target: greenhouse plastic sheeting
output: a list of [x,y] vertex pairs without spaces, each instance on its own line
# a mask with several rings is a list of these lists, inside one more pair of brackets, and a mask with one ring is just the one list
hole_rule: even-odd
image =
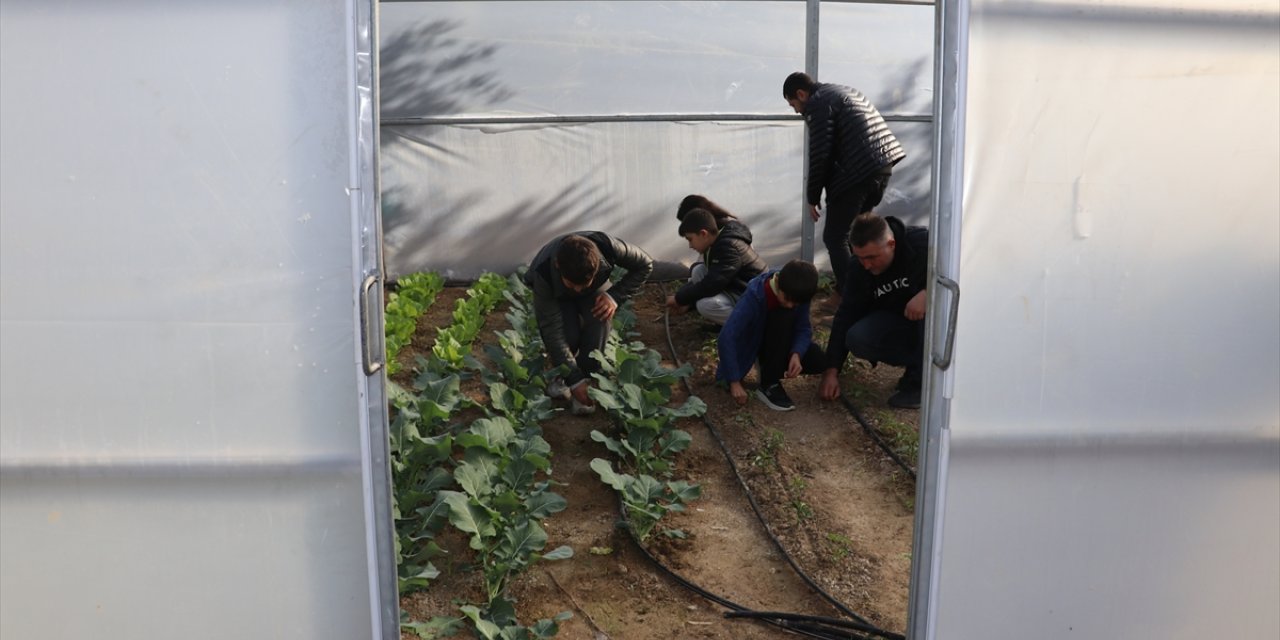
[[355,293],[369,241],[372,201],[373,132],[370,3],[300,0],[245,3],[161,2],[5,2],[0,5],[0,128],[4,146],[0,158],[0,356],[0,638],[349,638],[396,637],[394,575],[379,569],[372,492],[380,470],[370,462],[367,401],[382,392],[360,369]]
[[975,0],[957,19],[968,46],[951,81],[968,93],[955,117],[963,134],[962,222],[958,258],[938,268],[958,280],[961,292],[952,369],[930,380],[932,411],[950,410],[939,514],[933,590],[928,637],[962,640],[981,638],[1274,638],[1280,635],[1280,261],[1280,21],[1274,1],[1031,2]]
[[[744,219],[753,231],[755,248],[773,265],[802,254],[804,126],[783,101],[780,87],[787,74],[805,67],[806,7],[802,2],[614,2],[397,2],[381,6],[382,162],[387,271],[393,277],[430,268],[464,280],[487,270],[505,271],[525,262],[554,234],[583,229],[602,229],[643,247],[657,259],[692,262],[695,258],[676,233],[675,207],[685,195],[701,192]],[[927,120],[932,98],[933,7],[825,4],[818,38],[821,80],[857,86],[886,114],[909,155],[897,168],[880,212],[920,224],[927,223],[932,126]],[[710,116],[765,116],[771,120],[681,120],[680,115]],[[506,120],[546,116],[580,120],[568,122],[502,122]],[[925,118],[923,122],[894,120],[895,115]],[[456,122],[460,119],[487,118],[483,123]]]
[[[471,278],[484,269],[506,271],[527,262],[547,240],[557,234],[586,229],[601,229],[644,248],[657,259],[692,261],[696,257],[677,233],[676,207],[685,194],[703,193],[742,218],[754,232],[756,251],[776,266],[799,255],[803,123],[681,123],[641,122],[565,125],[382,126],[383,209],[388,273],[394,276],[430,268],[456,278]],[[906,144],[909,158],[899,165],[880,211],[924,223],[928,212],[928,123],[898,123],[895,127]]]

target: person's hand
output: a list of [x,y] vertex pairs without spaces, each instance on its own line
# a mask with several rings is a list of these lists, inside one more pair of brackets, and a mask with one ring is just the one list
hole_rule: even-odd
[[812,220],[816,223],[820,218],[821,214],[818,209],[817,205],[809,204],[808,206],[809,210],[809,214]]
[[685,313],[689,308],[676,302],[675,295],[668,295],[666,301],[666,306],[670,312],[678,315]]
[[915,321],[921,320],[925,317],[926,305],[925,290],[921,290],[906,305],[904,311],[904,315],[908,320]]
[[830,401],[839,397],[841,390],[838,377],[838,370],[834,368],[829,368],[824,373],[819,388],[819,397],[824,400]]
[[618,305],[616,301],[608,293],[600,293],[596,298],[592,311],[593,316],[602,322],[607,323],[611,320],[615,313]]
[[595,405],[588,393],[590,386],[590,382],[585,379],[570,389],[572,397],[581,404],[588,406]]
[[793,352],[790,356],[787,369],[784,373],[784,378],[796,378],[802,371],[802,364],[800,356]]
[[729,385],[729,390],[732,397],[739,405],[745,405],[748,399],[747,393],[740,382],[731,382]]

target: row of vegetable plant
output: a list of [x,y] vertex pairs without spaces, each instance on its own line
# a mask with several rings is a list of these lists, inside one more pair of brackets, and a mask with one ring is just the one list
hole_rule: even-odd
[[[675,369],[662,366],[660,354],[637,342],[626,343],[623,338],[634,324],[634,315],[628,314],[616,319],[614,330],[604,350],[593,353],[602,363],[602,372],[593,374],[598,384],[588,393],[609,415],[614,425],[613,436],[594,429],[590,436],[617,456],[620,468],[616,471],[608,460],[596,458],[589,464],[603,482],[618,492],[626,510],[628,525],[641,541],[648,540],[666,513],[683,511],[688,503],[700,496],[700,485],[672,479],[675,455],[690,447],[691,435],[675,426],[678,419],[703,415],[707,407],[699,397],[691,396],[680,406],[670,406],[674,385],[693,371],[688,364]],[[662,535],[684,538],[686,533],[677,529],[661,529]]]
[[[540,521],[565,508],[565,501],[551,490],[550,446],[542,437],[539,423],[554,415],[550,400],[543,392],[541,343],[529,311],[531,293],[516,276],[507,283],[494,274],[485,274],[454,313],[454,324],[440,333],[431,361],[423,363],[414,387],[419,393],[409,408],[421,421],[428,415],[437,434],[420,440],[433,443],[424,458],[431,466],[410,496],[420,505],[406,521],[414,523],[408,538],[425,555],[441,552],[434,540],[446,521],[466,536],[483,576],[485,599],[481,604],[461,604],[462,618],[438,617],[428,622],[409,622],[403,626],[427,638],[454,634],[468,619],[478,636],[487,640],[521,640],[553,637],[568,613],[526,627],[519,623],[508,589],[514,577],[538,561],[571,557],[572,551],[567,545],[544,553],[548,537]],[[459,373],[478,374],[488,391],[489,402],[479,405],[485,415],[466,426],[445,424],[441,409],[466,405],[459,392]],[[498,344],[486,347],[492,370],[471,356],[471,346],[489,312],[504,294],[512,306],[506,317],[513,328],[498,332]],[[402,587],[423,588],[426,582],[402,583]],[[401,573],[412,576],[419,565],[411,565]]]
[[397,291],[388,293],[385,309],[385,345],[388,373],[393,374],[399,371],[400,367],[396,357],[404,346],[408,345],[416,328],[417,320],[434,302],[444,285],[444,279],[436,272],[422,272],[407,275],[397,279]]

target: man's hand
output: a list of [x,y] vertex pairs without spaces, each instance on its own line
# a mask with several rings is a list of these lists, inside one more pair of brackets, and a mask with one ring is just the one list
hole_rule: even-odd
[[801,357],[797,354],[793,352],[790,356],[787,369],[784,373],[784,378],[796,378],[802,371],[802,366]]
[[835,399],[840,396],[841,390],[838,375],[838,369],[834,368],[828,368],[824,372],[819,388],[819,397],[824,400],[830,401]]
[[747,393],[740,382],[732,382],[729,384],[729,388],[732,398],[740,405],[745,405],[748,399]]
[[589,396],[590,382],[584,379],[570,389],[572,397],[581,404],[593,407],[594,403]]
[[615,313],[618,305],[616,301],[607,293],[600,293],[596,298],[592,311],[593,316],[602,322],[607,323],[611,320]]
[[817,205],[810,204],[808,205],[810,218],[815,222],[819,221],[821,214],[818,209]]
[[904,315],[908,320],[915,321],[925,318],[926,304],[925,290],[921,290],[906,305],[904,311]]
[[677,302],[674,295],[668,295],[666,301],[666,305],[670,312],[678,315],[684,313],[688,310],[688,306],[681,305]]

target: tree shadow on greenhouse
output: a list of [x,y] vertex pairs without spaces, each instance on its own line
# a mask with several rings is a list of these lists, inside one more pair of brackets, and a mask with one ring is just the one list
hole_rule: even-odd
[[461,114],[467,110],[508,100],[517,93],[513,89],[498,79],[498,70],[493,63],[499,44],[462,43],[452,35],[462,24],[456,21],[443,19],[429,21],[391,34],[380,42],[379,51],[380,104],[383,118],[417,117]]

